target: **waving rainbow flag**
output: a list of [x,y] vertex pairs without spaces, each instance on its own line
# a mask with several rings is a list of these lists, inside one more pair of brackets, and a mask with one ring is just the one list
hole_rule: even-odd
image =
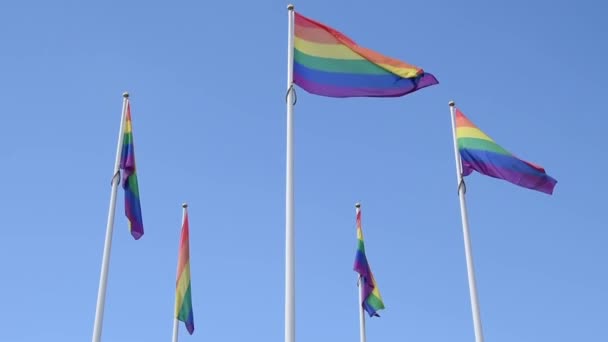
[[349,38],[336,30],[318,22],[303,16],[295,12],[295,23],[294,82],[303,89],[314,94],[331,97],[396,97],[405,95],[438,83],[437,79],[430,73],[426,73],[420,68],[380,54],[369,49],[358,45]]
[[128,219],[131,234],[136,240],[143,236],[144,232],[141,208],[136,170],[134,149],[131,117],[130,108],[130,103],[127,101],[126,115],[123,133],[123,143],[120,164],[120,168],[123,172],[122,177],[122,185],[125,192],[125,213]]
[[377,311],[385,308],[384,304],[377,285],[366,256],[361,221],[361,211],[359,206],[357,206],[356,219],[358,246],[354,265],[354,269],[360,276],[360,282],[359,286],[363,286],[363,303],[361,304],[370,316],[378,316]]
[[522,187],[531,189],[550,194],[552,194],[557,181],[548,175],[542,167],[518,158],[498,145],[487,135],[478,128],[458,109],[456,109],[456,129],[457,141],[463,168],[463,177],[471,174],[473,170],[485,175],[496,178],[505,180]]
[[189,223],[187,210],[185,210],[179,248],[178,265],[176,286],[175,307],[175,317],[180,321],[184,322],[189,334],[193,334],[194,330],[193,309],[191,295],[191,278],[190,269],[189,246]]

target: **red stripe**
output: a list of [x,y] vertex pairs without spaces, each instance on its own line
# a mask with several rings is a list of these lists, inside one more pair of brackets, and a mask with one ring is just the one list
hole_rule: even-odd
[[184,220],[182,228],[180,243],[178,261],[178,265],[177,280],[179,280],[182,272],[189,260],[189,223],[187,211],[185,213]]
[[456,126],[459,127],[467,127],[478,128],[458,109],[456,109]]
[[303,16],[296,12],[295,15],[295,26],[296,36],[298,36],[298,25],[301,28],[316,28],[327,32],[329,35],[334,37],[338,43],[346,46],[366,59],[376,64],[384,64],[394,66],[394,67],[418,69],[418,74],[422,74],[423,70],[420,68],[393,58],[383,55],[372,50],[358,45],[352,40],[340,32],[330,27],[306,17]]

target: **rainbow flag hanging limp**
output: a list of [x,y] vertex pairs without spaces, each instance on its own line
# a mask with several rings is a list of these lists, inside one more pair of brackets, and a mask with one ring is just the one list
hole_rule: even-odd
[[505,180],[519,186],[535,190],[549,194],[552,194],[557,181],[548,175],[542,167],[518,158],[498,145],[487,135],[478,128],[458,109],[456,109],[456,129],[457,141],[463,168],[463,177],[471,174],[473,170],[485,175],[496,178]]
[[295,12],[295,45],[293,70],[295,84],[307,91],[314,94],[331,97],[396,97],[405,95],[438,83],[437,79],[430,73],[426,73],[420,68],[380,54],[369,49],[358,45],[349,38],[336,30],[318,22],[303,16]]
[[175,309],[175,317],[180,321],[184,322],[189,334],[193,334],[194,330],[193,309],[192,305],[191,290],[190,257],[189,259],[189,223],[187,211],[185,213],[182,229],[180,241],[178,261],[177,279],[176,284]]
[[123,172],[122,177],[122,185],[125,192],[125,213],[128,219],[131,234],[136,240],[143,236],[144,232],[141,208],[136,170],[134,148],[130,107],[130,103],[127,101],[126,116],[124,124],[122,150],[120,164],[120,168]]
[[356,219],[358,246],[354,265],[354,269],[360,276],[360,282],[359,286],[363,286],[363,303],[361,304],[370,316],[378,316],[377,311],[385,308],[384,304],[377,285],[366,256],[361,221],[361,210],[357,206]]

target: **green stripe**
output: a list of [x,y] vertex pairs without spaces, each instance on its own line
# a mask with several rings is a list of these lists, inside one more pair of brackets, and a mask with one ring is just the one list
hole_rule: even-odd
[[136,173],[132,173],[130,177],[129,176],[127,182],[128,180],[129,187],[132,193],[138,198],[139,198],[139,193],[137,176]]
[[178,320],[183,321],[185,322],[188,318],[189,315],[192,310],[191,292],[191,288],[190,283],[184,296],[184,299],[178,314]]
[[367,304],[377,310],[384,309],[385,307],[383,302],[377,297],[372,293],[366,300]]
[[485,151],[489,151],[505,155],[512,155],[508,151],[504,149],[495,143],[487,140],[476,138],[458,138],[458,145],[459,149],[471,149]]
[[362,240],[358,240],[358,251],[359,251],[364,254],[365,254],[365,250],[364,241]]
[[294,58],[297,63],[312,69],[329,72],[356,74],[363,74],[384,75],[390,73],[373,63],[366,60],[347,60],[315,57],[304,53],[294,48],[295,51]]
[[132,143],[133,141],[133,135],[130,133],[124,133],[123,138],[123,145],[127,145]]

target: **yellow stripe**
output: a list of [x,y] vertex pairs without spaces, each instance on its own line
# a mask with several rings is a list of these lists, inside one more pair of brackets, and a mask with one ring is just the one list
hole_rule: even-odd
[[382,68],[391,72],[403,78],[412,78],[418,76],[419,70],[419,69],[406,68],[396,67],[386,64],[380,63],[377,64],[382,67]]
[[324,44],[307,41],[297,37],[295,37],[295,48],[304,53],[308,55],[323,58],[343,59],[350,60],[363,60],[364,58],[354,52],[349,48],[344,45],[338,44]]
[[376,63],[365,58],[345,45],[341,44],[327,44],[312,42],[296,37],[295,38],[295,48],[301,52],[314,57],[325,58],[348,60],[366,60],[370,63],[375,64],[389,72],[404,78],[410,78],[418,76],[419,72],[419,68],[396,67],[396,66],[383,63]]
[[374,288],[374,291],[373,289],[372,294],[376,297],[381,301],[383,301],[382,296],[381,297],[380,293],[378,289],[378,287],[377,284]]
[[175,314],[177,318],[177,316],[181,308],[190,280],[190,266],[189,262],[184,268],[177,282],[176,290],[175,305]]
[[374,288],[372,292],[372,294],[378,298],[382,303],[383,301],[382,297],[379,291],[379,288],[376,281],[374,276],[372,272],[371,274],[372,282],[373,282]]
[[357,236],[358,240],[363,240],[363,235],[362,230],[359,226],[357,229]]
[[479,129],[475,127],[461,127],[457,128],[457,138],[476,138],[494,142],[491,138]]
[[124,132],[126,133],[130,133],[132,130],[131,120],[126,119]]

